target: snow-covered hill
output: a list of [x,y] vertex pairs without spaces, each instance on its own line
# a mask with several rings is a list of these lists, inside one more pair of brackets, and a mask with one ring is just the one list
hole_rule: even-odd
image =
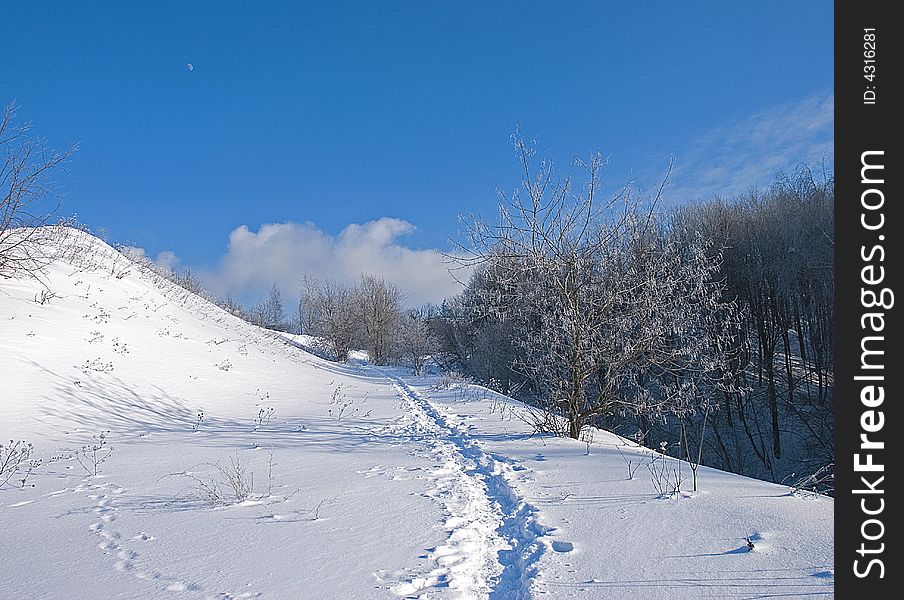
[[[0,489],[0,598],[276,598],[723,598],[822,597],[833,595],[833,501],[794,495],[788,488],[702,468],[699,492],[660,497],[650,477],[651,452],[629,447],[617,436],[598,430],[591,444],[531,435],[516,403],[475,386],[451,384],[360,364],[337,365],[308,354],[287,339],[244,323],[131,262],[94,237],[73,232],[66,254],[51,265],[42,281],[0,278],[0,439],[28,440],[41,462],[21,487],[27,464]],[[679,468],[676,461],[660,459],[654,467]],[[247,489],[236,498],[228,478]],[[690,472],[683,465],[684,489],[690,489]],[[94,475],[94,460],[108,455]]]

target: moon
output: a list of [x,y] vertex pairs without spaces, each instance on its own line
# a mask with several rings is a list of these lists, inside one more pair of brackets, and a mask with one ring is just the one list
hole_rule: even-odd
[[188,63],[187,66],[187,68],[189,72],[193,71],[193,67],[194,68],[192,63]]

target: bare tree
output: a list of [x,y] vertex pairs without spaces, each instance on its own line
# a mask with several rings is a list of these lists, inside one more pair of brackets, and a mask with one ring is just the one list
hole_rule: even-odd
[[0,114],[0,276],[11,276],[21,273],[36,275],[50,257],[46,248],[49,232],[44,228],[60,205],[59,189],[51,177],[76,150],[77,146],[73,145],[63,152],[48,148],[44,140],[29,135],[31,127],[29,123],[19,124],[15,122],[16,106],[12,103],[5,106]]
[[397,286],[373,275],[363,274],[354,295],[356,303],[357,317],[364,343],[369,355],[369,360],[375,364],[386,364],[390,361],[394,345],[394,336],[398,328],[402,314],[402,304],[403,295]]
[[342,362],[347,361],[355,335],[356,321],[354,295],[351,289],[331,281],[320,282],[312,277],[305,277],[302,282],[301,301],[309,322],[309,334],[325,339],[336,359]]

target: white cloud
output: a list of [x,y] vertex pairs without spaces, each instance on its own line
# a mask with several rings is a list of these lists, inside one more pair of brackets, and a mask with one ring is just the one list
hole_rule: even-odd
[[173,252],[168,250],[160,252],[155,260],[155,263],[162,267],[172,269],[180,262],[180,258]]
[[[181,259],[173,252],[167,250],[159,253],[153,262],[160,267],[166,269],[174,269]],[[143,248],[131,246],[124,246],[119,249],[126,256],[134,260],[139,261],[150,260]]]
[[414,225],[404,220],[386,217],[361,224],[349,224],[335,237],[319,229],[312,222],[263,224],[256,232],[243,225],[230,232],[227,250],[216,268],[200,272],[203,281],[216,294],[231,293],[238,296],[263,296],[272,284],[276,283],[287,297],[296,297],[302,273],[347,284],[355,283],[362,273],[371,273],[394,283],[407,294],[407,303],[413,306],[428,302],[437,302],[462,290],[448,270],[453,267],[441,253],[432,249],[412,249],[399,242],[400,238],[414,231]]
[[719,195],[728,196],[742,192],[751,187],[765,187],[772,183],[776,170],[790,171],[802,164],[818,165],[825,161],[829,170],[833,170],[834,134],[834,92],[829,91],[762,111],[715,129],[701,136],[688,148],[675,154],[675,167],[665,195],[668,202],[680,202]]

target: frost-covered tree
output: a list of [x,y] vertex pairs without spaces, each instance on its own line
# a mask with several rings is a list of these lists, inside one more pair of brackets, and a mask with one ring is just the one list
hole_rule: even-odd
[[[518,351],[512,368],[526,377],[539,405],[537,427],[576,438],[586,426],[616,412],[630,411],[648,418],[698,409],[693,404],[705,401],[699,391],[706,385],[724,385],[731,340],[716,325],[731,312],[731,306],[722,302],[720,284],[713,279],[719,263],[708,256],[702,238],[681,246],[665,234],[651,207],[645,208],[626,191],[605,203],[598,198],[603,160],[597,153],[585,161],[577,161],[569,175],[557,179],[550,164],[543,161],[535,172],[532,162],[533,148],[519,138],[514,138],[523,173],[522,186],[511,195],[501,194],[499,221],[470,220],[470,243],[485,277],[492,280],[482,306],[486,316],[510,324]],[[579,181],[575,172],[585,174]]]
[[448,369],[461,369],[497,391],[508,393],[523,384],[523,376],[512,370],[516,349],[511,323],[500,319],[490,307],[495,296],[493,278],[486,266],[473,272],[463,293],[444,302],[432,322],[439,346],[434,358]]
[[226,296],[216,301],[216,303],[227,312],[235,316],[245,320],[250,320],[250,316],[244,307],[231,296],[231,294],[227,294]]

